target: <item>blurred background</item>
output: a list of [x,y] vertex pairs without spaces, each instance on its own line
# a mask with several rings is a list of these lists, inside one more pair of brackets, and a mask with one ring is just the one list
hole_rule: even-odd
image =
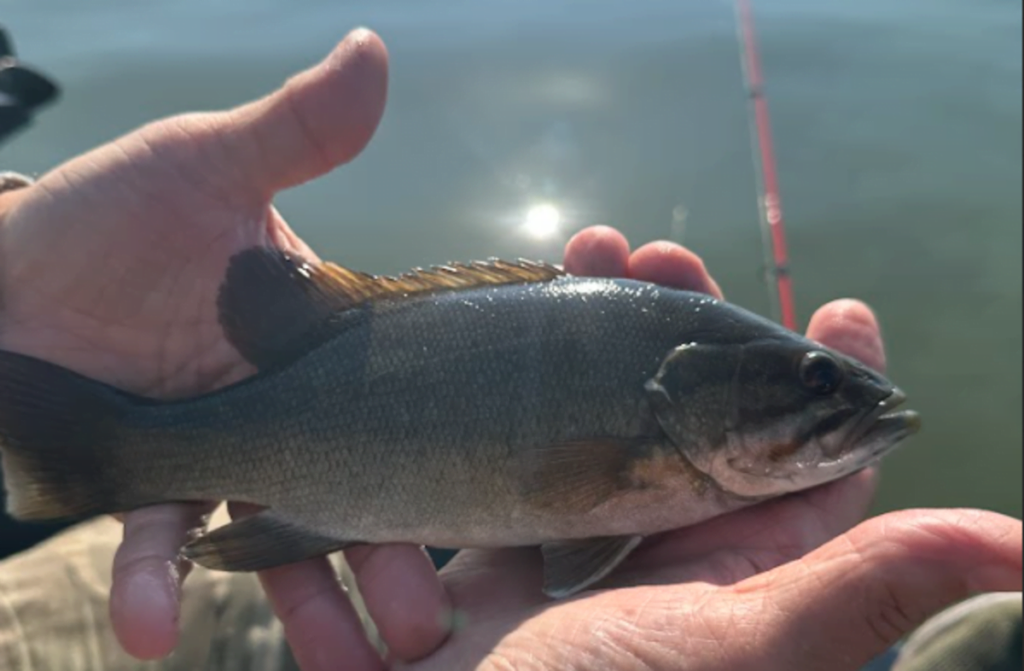
[[[414,266],[492,256],[560,259],[563,244],[577,229],[594,224],[618,226],[635,246],[656,239],[680,240],[702,255],[732,301],[769,315],[747,106],[732,1],[543,0],[208,1],[50,0],[45,3],[1,0],[0,15],[22,61],[43,71],[61,85],[61,99],[0,146],[0,168],[36,175],[148,121],[176,113],[232,106],[269,92],[296,71],[319,61],[349,29],[364,24],[380,33],[391,53],[390,101],[377,136],[361,157],[327,177],[284,194],[276,203],[291,224],[324,257],[372,273],[400,272]],[[1021,6],[1020,0],[755,0],[754,5],[771,114],[801,327],[819,304],[847,295],[864,299],[876,309],[887,340],[891,374],[924,417],[925,431],[886,462],[875,512],[918,506],[973,506],[1022,515]],[[0,520],[0,557],[25,547],[53,530]]]

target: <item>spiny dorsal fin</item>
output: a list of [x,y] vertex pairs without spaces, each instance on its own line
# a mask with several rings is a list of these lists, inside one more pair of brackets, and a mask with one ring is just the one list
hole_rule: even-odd
[[490,259],[486,262],[456,263],[424,269],[418,268],[398,276],[376,276],[350,270],[328,262],[316,268],[330,282],[344,288],[345,293],[357,302],[415,295],[448,290],[466,289],[490,285],[502,285],[546,281],[566,273],[554,265],[521,259],[511,262],[498,259]]
[[303,354],[332,336],[331,316],[368,302],[486,286],[548,281],[566,273],[557,266],[528,260],[506,261],[498,259],[416,269],[398,276],[376,276],[348,269],[333,263],[312,263],[296,254],[266,247],[255,247],[240,252],[231,258],[218,298],[219,318],[226,337],[247,361],[262,369],[284,364]]

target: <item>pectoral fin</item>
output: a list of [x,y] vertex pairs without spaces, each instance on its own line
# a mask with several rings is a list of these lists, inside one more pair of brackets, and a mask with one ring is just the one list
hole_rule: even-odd
[[632,487],[631,468],[639,460],[648,456],[656,442],[646,438],[599,437],[592,439],[572,441],[522,450],[518,457],[520,493],[528,504],[538,508],[587,512],[617,494]]
[[544,593],[552,598],[558,599],[567,597],[580,591],[604,578],[633,551],[642,540],[642,536],[617,536],[547,543],[542,546],[544,562]]
[[332,553],[358,543],[329,537],[282,518],[273,510],[264,510],[252,516],[234,521],[199,537],[186,545],[182,552],[184,557],[209,569],[227,571],[259,571]]

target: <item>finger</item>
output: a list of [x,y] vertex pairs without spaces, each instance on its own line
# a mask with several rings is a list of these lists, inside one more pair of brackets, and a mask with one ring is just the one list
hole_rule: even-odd
[[379,125],[386,102],[388,77],[388,56],[382,40],[370,31],[361,29],[352,32],[321,62],[289,79],[283,87],[266,97],[225,114],[219,137],[229,153],[229,164],[243,171],[245,188],[256,189],[268,199],[275,192],[308,181],[352,160],[365,148]]
[[116,636],[126,652],[139,659],[159,659],[167,656],[177,646],[181,588],[188,565],[179,561],[180,550],[192,530],[203,525],[203,517],[209,513],[211,506],[203,504],[161,504],[133,511],[124,516],[124,538],[117,550],[113,563],[113,578],[109,608],[111,620]]
[[904,511],[872,519],[803,559],[735,587],[764,613],[765,635],[776,643],[770,657],[778,662],[775,668],[838,671],[859,669],[940,610],[977,592],[1020,591],[1022,583],[1022,522],[990,512],[966,510]]
[[886,367],[886,356],[878,322],[870,308],[858,300],[844,299],[831,302],[818,309],[810,320],[807,331],[808,337],[858,360],[879,372],[884,372]]
[[582,276],[601,277],[625,277],[628,271],[629,257],[629,244],[623,234],[613,228],[605,226],[594,226],[582,230],[571,238],[566,245],[564,256],[565,270],[571,274]]
[[385,668],[379,654],[367,638],[358,614],[340,584],[334,569],[326,557],[319,557],[259,572],[259,578],[270,600],[275,614],[282,624],[287,639],[300,668],[304,671],[333,671],[339,667],[340,659],[345,661],[344,668],[372,671]]
[[[862,302],[851,299],[842,299],[827,304],[818,309],[809,322],[807,332],[808,337],[856,359],[876,371],[884,373],[887,366],[885,348],[877,319],[871,309]],[[873,486],[866,490],[855,490],[861,493],[849,502],[852,507],[862,508],[868,505],[877,485],[878,467],[872,467],[865,470],[862,477],[871,479]]]
[[[372,670],[382,668],[382,659],[368,640],[360,617],[339,581],[334,568],[327,557],[318,557],[258,572],[258,577],[276,616],[282,623],[285,636],[302,671],[319,671],[336,668],[339,659],[351,660],[352,668]],[[230,501],[228,508],[232,521],[256,514],[266,508],[253,504]]]
[[427,553],[417,546],[404,544],[353,547],[344,553],[356,579],[364,603],[391,655],[401,661],[415,661],[430,654],[444,642],[450,632],[451,602]]
[[724,296],[721,290],[715,281],[709,274],[703,262],[696,254],[677,244],[669,242],[651,242],[637,249],[629,259],[629,275],[633,278],[659,284],[708,294],[720,299]]

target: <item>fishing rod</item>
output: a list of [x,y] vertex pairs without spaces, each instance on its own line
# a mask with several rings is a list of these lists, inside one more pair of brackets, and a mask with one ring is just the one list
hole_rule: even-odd
[[797,330],[797,324],[782,210],[767,103],[764,90],[761,64],[757,46],[751,0],[736,0],[735,5],[738,43],[740,48],[742,68],[750,102],[750,127],[758,194],[760,219],[765,257],[765,280],[773,299],[774,318],[787,328]]

